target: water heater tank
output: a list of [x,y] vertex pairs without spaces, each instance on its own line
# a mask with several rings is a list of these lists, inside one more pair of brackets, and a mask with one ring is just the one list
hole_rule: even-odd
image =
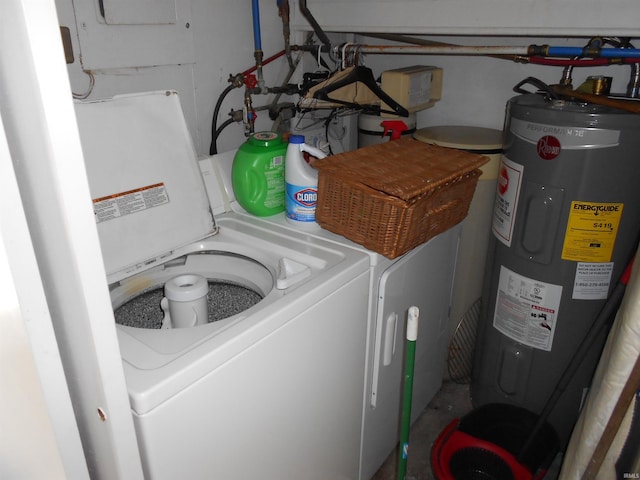
[[[505,402],[521,406],[535,413],[540,413],[566,367],[635,251],[640,229],[640,116],[604,106],[547,99],[539,95],[527,94],[512,98],[507,104],[504,151],[499,169],[492,223],[492,233],[483,288],[482,313],[477,337],[471,388],[472,402],[477,406],[488,403]],[[596,348],[592,349],[556,405],[549,419],[563,442],[567,442],[586,394],[605,339],[604,333]]]

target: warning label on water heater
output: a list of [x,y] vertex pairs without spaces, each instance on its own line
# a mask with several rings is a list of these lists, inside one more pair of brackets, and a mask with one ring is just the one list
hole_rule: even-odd
[[97,224],[103,222],[170,202],[163,182],[157,184],[151,185],[99,198],[93,199],[94,212]]
[[584,262],[607,262],[611,260],[623,209],[623,203],[605,203],[572,201],[570,210],[561,258],[565,260]]
[[518,274],[505,267],[501,266],[493,323],[494,328],[510,338],[522,344],[547,351],[551,351],[556,326],[563,286],[538,281]]
[[494,208],[492,229],[495,236],[503,243],[509,247],[513,237],[515,222],[515,218],[521,185],[524,166],[516,163],[503,156],[501,160],[498,177]]
[[576,271],[572,296],[573,299],[588,300],[593,300],[606,299],[608,295],[614,263],[610,262],[598,263],[578,262],[576,266]]

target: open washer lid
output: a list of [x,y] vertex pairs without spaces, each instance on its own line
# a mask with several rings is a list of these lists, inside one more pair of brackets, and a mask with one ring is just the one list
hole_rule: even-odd
[[76,103],[76,112],[96,221],[106,270],[110,281],[117,281],[132,273],[153,266],[157,260],[170,257],[173,250],[199,240],[214,233],[216,228],[200,173],[195,149],[187,128],[177,93],[173,90],[117,96],[110,99]]

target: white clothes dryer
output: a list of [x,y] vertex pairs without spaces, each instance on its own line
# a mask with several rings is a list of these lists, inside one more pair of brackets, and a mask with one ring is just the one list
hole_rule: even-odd
[[[122,360],[145,476],[154,479],[274,479],[352,479],[358,476],[365,360],[369,276],[367,255],[329,241],[307,242],[308,237],[231,212],[223,212],[223,205],[210,205],[176,91],[117,96],[106,100],[76,103],[76,110],[103,256],[116,318],[127,308],[133,311],[116,325]],[[162,287],[173,278],[205,277],[208,288],[208,319],[197,318],[196,326],[175,327],[171,308],[169,323],[161,305]],[[221,288],[212,293],[212,284]],[[191,288],[189,281],[180,287]]]
[[[359,480],[369,480],[381,466],[397,444],[399,439],[407,313],[410,306],[418,306],[420,311],[412,401],[412,421],[416,420],[441,386],[444,374],[450,330],[449,319],[453,287],[453,280],[461,229],[459,224],[398,258],[391,260],[343,237],[321,228],[304,232],[310,245],[316,241],[327,241],[362,252],[369,257],[369,294],[367,340],[366,384],[363,400],[362,439]],[[287,229],[293,234],[301,232],[285,220],[284,213],[258,219],[245,211],[235,200],[231,180],[231,169],[235,152],[225,152],[199,161],[207,189],[213,195],[219,195],[220,189],[210,182],[222,178],[227,209],[266,224]]]

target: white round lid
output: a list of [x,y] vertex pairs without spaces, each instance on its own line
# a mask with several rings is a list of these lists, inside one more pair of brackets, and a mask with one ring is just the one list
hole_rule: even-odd
[[462,149],[474,152],[486,154],[499,153],[503,147],[502,131],[489,128],[458,125],[444,125],[421,128],[415,132],[414,138],[420,141],[445,147]]

